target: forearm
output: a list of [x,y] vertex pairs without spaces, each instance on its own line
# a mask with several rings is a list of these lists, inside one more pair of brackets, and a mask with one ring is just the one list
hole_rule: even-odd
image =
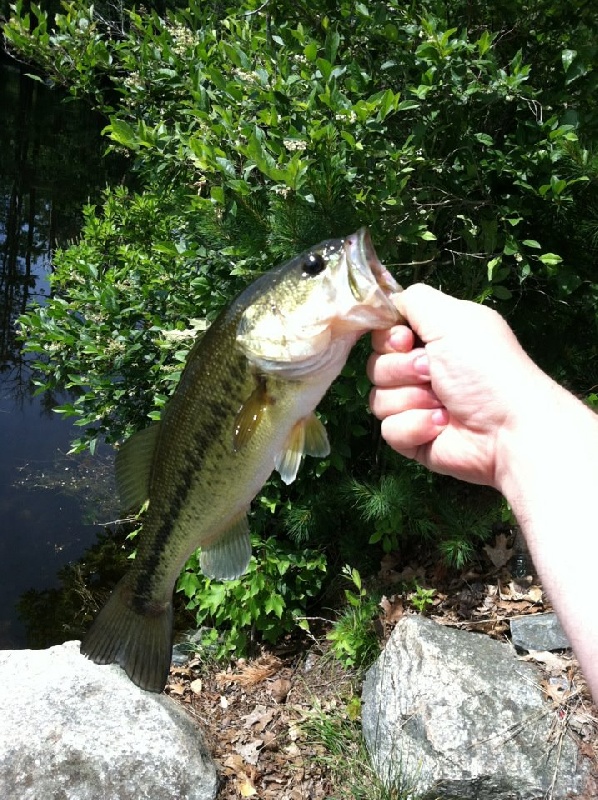
[[598,565],[598,416],[562,388],[545,378],[537,396],[502,435],[497,470],[497,485],[510,503],[525,536],[539,576],[575,651],[594,696],[598,699],[598,615],[594,611]]

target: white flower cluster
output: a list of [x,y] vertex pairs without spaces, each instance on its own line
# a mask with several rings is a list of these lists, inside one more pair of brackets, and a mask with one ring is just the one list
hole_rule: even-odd
[[289,151],[303,151],[307,149],[307,144],[304,140],[290,139],[284,139],[283,142],[285,148]]
[[194,33],[185,26],[177,24],[173,24],[169,26],[170,33],[173,40],[172,50],[180,57],[184,56],[188,50],[194,47],[197,41]]
[[347,120],[351,123],[355,123],[357,120],[357,114],[352,110],[348,113],[339,113],[335,114],[335,119],[338,121],[342,121]]
[[254,82],[258,79],[256,73],[252,72],[248,72],[239,68],[233,68],[233,74],[240,79],[244,81],[250,82]]
[[129,89],[136,89],[143,88],[143,81],[139,72],[135,71],[124,77],[123,82],[125,86]]

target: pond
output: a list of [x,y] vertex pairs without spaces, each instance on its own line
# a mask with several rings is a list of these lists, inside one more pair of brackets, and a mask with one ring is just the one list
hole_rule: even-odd
[[0,649],[27,647],[26,628],[16,612],[19,599],[28,589],[43,590],[56,586],[58,569],[78,558],[96,539],[99,524],[112,518],[109,458],[68,457],[69,442],[75,435],[71,422],[62,419],[51,410],[58,398],[34,395],[31,371],[16,334],[16,318],[33,302],[41,302],[48,293],[52,252],[75,238],[81,228],[81,209],[86,202],[99,200],[102,188],[118,167],[101,158],[106,146],[101,137],[102,119],[81,103],[66,102],[63,94],[30,77],[16,63],[0,58],[0,545]]

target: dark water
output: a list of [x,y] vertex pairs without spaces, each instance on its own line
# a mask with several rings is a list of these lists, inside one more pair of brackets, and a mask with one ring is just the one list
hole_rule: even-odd
[[0,61],[0,648],[27,647],[26,631],[15,610],[20,596],[28,589],[44,590],[56,586],[58,570],[68,562],[81,556],[86,547],[95,541],[99,526],[90,523],[110,512],[95,500],[96,472],[102,466],[97,460],[66,456],[73,433],[72,424],[51,411],[53,398],[33,397],[30,371],[16,336],[15,321],[31,302],[42,301],[49,291],[48,278],[53,250],[76,237],[81,225],[81,207],[88,201],[96,202],[108,178],[101,155],[106,146],[99,137],[103,122],[85,106],[63,101],[61,93],[27,77],[15,64]]

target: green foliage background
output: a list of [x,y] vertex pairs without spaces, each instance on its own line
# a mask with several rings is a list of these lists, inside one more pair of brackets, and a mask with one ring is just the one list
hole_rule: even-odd
[[[210,321],[238,290],[267,268],[326,237],[343,235],[367,224],[381,258],[405,285],[421,279],[461,297],[491,304],[505,314],[532,355],[558,379],[592,402],[598,378],[596,323],[598,228],[598,111],[596,103],[598,23],[589,3],[512,0],[504,3],[431,1],[424,6],[400,2],[200,2],[158,13],[130,8],[114,19],[108,6],[89,7],[75,0],[51,21],[43,10],[20,2],[3,32],[10,49],[104,113],[109,146],[130,159],[129,181],[107,189],[101,206],[87,206],[81,241],[56,255],[52,299],[20,320],[29,351],[37,354],[40,391],[68,387],[75,399],[58,410],[75,417],[82,430],[75,449],[93,448],[100,438],[116,441],[156,417],[175,385],[197,328]],[[327,461],[305,464],[300,479],[287,490],[274,477],[255,506],[253,526],[263,540],[287,532],[306,564],[325,551],[330,563],[358,563],[361,571],[374,566],[381,552],[423,538],[455,566],[469,558],[499,512],[499,499],[469,492],[455,482],[432,477],[388,452],[367,409],[366,343],[361,343],[322,406],[334,451]],[[278,606],[264,622],[255,603],[254,628],[280,632]],[[192,602],[210,588],[187,577],[183,588]],[[305,611],[313,582],[296,608]]]

